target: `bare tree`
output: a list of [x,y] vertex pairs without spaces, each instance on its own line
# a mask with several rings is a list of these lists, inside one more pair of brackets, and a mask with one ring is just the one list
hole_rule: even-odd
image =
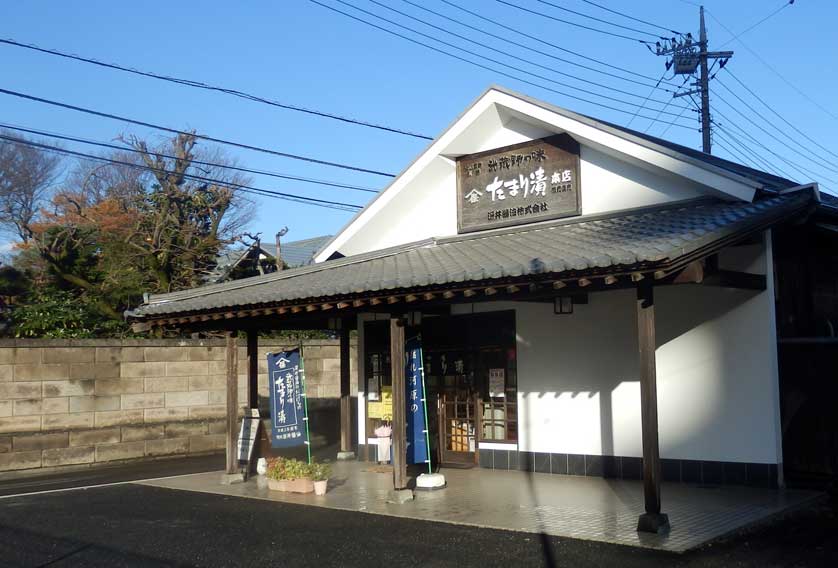
[[[61,157],[22,143],[15,142],[5,138],[0,140],[0,229],[11,233],[25,243],[32,238],[31,224],[36,220],[40,208],[46,201],[60,173]],[[27,140],[26,138],[4,129],[0,134],[6,137]]]

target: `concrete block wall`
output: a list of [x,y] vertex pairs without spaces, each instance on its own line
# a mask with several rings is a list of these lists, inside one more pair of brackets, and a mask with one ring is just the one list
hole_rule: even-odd
[[[224,340],[0,340],[0,472],[84,465],[223,451],[225,445],[226,385],[226,352]],[[338,341],[313,339],[304,345],[309,398],[337,398],[340,394]],[[283,344],[267,340],[259,343],[259,382],[260,408],[268,409],[267,352],[284,350]],[[246,351],[241,342],[239,349],[239,406],[246,404]],[[351,367],[355,373],[355,346],[353,341]],[[354,396],[357,380],[352,382]]]

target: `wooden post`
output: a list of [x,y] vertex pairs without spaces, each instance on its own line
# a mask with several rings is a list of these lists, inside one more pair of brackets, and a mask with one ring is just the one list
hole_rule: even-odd
[[227,421],[226,462],[226,469],[228,474],[236,474],[238,469],[236,451],[237,439],[239,434],[237,417],[238,411],[238,375],[237,371],[238,359],[237,336],[236,332],[228,331],[226,335],[226,371],[227,395],[226,399]]
[[258,401],[258,331],[250,328],[247,332],[247,347],[246,351],[248,375],[247,390],[248,408],[257,410],[259,406]]
[[394,477],[394,489],[398,491],[407,488],[406,459],[406,420],[405,365],[404,353],[405,339],[404,322],[397,318],[390,318],[390,344],[393,414],[392,430],[393,442],[392,446]]
[[655,317],[652,279],[648,278],[640,281],[637,288],[637,299],[636,303],[640,372],[641,418],[643,462],[643,477],[645,514],[641,515],[638,522],[637,531],[660,533],[670,529],[667,515],[661,513],[660,482],[660,466],[656,380],[656,358]]
[[343,321],[340,331],[340,391],[341,395],[340,400],[340,459],[351,459],[352,448],[351,433],[352,426],[351,421],[351,398],[350,365],[350,331],[347,322]]

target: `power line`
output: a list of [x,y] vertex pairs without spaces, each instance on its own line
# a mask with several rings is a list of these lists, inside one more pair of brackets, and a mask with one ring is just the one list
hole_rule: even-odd
[[[651,127],[655,124],[654,122],[650,122],[644,130],[644,133],[648,132]],[[690,77],[688,75],[684,80],[679,88],[680,89],[688,81]],[[660,112],[655,116],[655,120],[657,120],[660,116]],[[673,97],[669,99],[669,103],[670,102],[675,99]],[[664,107],[664,111],[665,109],[667,107]],[[679,117],[677,118],[680,118],[680,114]],[[668,130],[668,126],[667,129],[665,130]]]
[[[313,184],[372,193],[376,193],[380,191],[370,188],[348,184],[267,171],[241,167],[233,165],[221,164],[193,159],[190,163],[211,167],[217,167],[241,172],[267,176]],[[146,152],[129,147],[51,132],[22,127],[8,124],[0,123],[0,130],[7,129],[37,135],[117,150],[153,155],[169,159],[177,159],[176,157],[153,151]]]
[[[529,13],[548,18],[555,21],[566,24],[618,38],[624,39],[645,44],[650,43],[650,42],[641,39],[596,28],[575,22],[556,17],[545,13],[540,13],[525,7],[502,0],[494,0],[497,2]],[[537,1],[541,2],[544,0],[539,0]]]
[[[717,110],[716,113],[724,119],[730,124],[737,128],[741,133],[755,144],[786,164],[793,169],[805,176],[812,176],[811,181],[817,181],[823,179],[829,182],[838,184],[837,182],[821,174],[818,174],[801,165],[786,158],[772,150],[749,133],[741,126]],[[738,112],[740,111],[731,105],[721,97],[717,97],[734,110]],[[743,115],[746,120],[749,119]]]
[[[820,167],[830,171],[838,173],[838,168],[829,165],[821,163],[814,159],[807,153],[801,151],[785,142],[766,129],[756,121],[752,121],[740,110],[725,100],[717,93],[717,98],[726,104],[746,120],[748,120],[757,128],[765,134],[777,142],[783,145],[790,150]],[[735,93],[726,87],[722,82],[717,80],[723,87],[755,114],[773,127],[774,125],[759,113],[754,110],[751,106]],[[791,141],[799,145],[799,143],[784,132],[775,127],[778,130]]]
[[745,154],[751,157],[751,161],[764,171],[786,178],[791,178],[788,174],[771,162],[762,157],[749,146],[740,141],[734,134],[726,129],[713,119],[713,124],[716,128],[714,132],[722,139],[739,148]]
[[589,0],[581,0],[590,5],[592,5],[601,9],[629,19],[641,23],[664,30],[670,33],[674,33],[680,35],[684,35],[683,33],[652,23],[618,11]]
[[[688,107],[683,107],[680,113],[676,118],[669,122],[665,128],[658,137],[663,137],[670,128],[675,125],[679,126],[684,127],[683,125],[675,123],[681,116]],[[689,126],[684,128],[690,128]]]
[[[445,33],[508,57],[516,57],[515,55],[457,33],[389,6],[377,0],[369,0],[371,3]],[[591,84],[634,97],[643,98],[641,95],[584,79],[578,77],[532,61],[528,61],[529,64],[556,74],[567,76],[575,80]],[[629,105],[637,105],[634,103],[578,87],[570,84],[552,80],[548,78],[522,70],[523,72],[552,82],[559,85],[577,90],[589,94]],[[460,49],[472,55],[479,56],[479,54],[468,50],[405,26],[399,26],[405,29],[436,41],[453,48]],[[340,0],[335,0],[341,3],[352,7],[357,10],[395,25],[399,24],[376,14]],[[402,1],[437,15],[439,14],[407,0]],[[528,50],[525,45],[509,40],[503,40]],[[665,101],[651,100],[663,105]],[[490,61],[498,62],[490,58],[486,58]],[[648,96],[643,105],[649,100]]]
[[0,93],[84,113],[176,134],[194,136],[199,139],[206,140],[212,142],[265,153],[291,159],[299,160],[322,165],[388,177],[395,177],[394,174],[327,161],[273,150],[251,145],[184,131],[116,115],[38,97],[18,92],[0,88]]
[[838,159],[838,155],[816,141],[809,136],[801,129],[778,113],[772,106],[767,103],[756,93],[743,82],[727,67],[724,68],[736,82],[761,103],[776,116],[799,134],[818,147]]
[[716,138],[715,143],[720,146],[728,152],[728,154],[734,158],[734,161],[737,161],[742,164],[753,168],[754,166],[753,162],[747,158],[741,153],[732,149],[722,142],[722,140],[727,140],[726,138],[719,136],[717,131],[714,137]]
[[[529,46],[505,37],[501,37],[445,14],[433,10],[410,0],[401,1],[429,13],[480,33],[489,36],[494,40],[500,39],[505,42],[550,58],[565,63],[632,83],[644,86],[650,86],[673,94],[675,91],[649,83],[627,78],[578,63]],[[614,87],[586,79],[548,67],[554,73],[567,76],[579,81],[587,83],[632,96],[640,96],[629,91],[625,91]],[[512,28],[508,28],[499,23],[495,24],[517,34],[519,33]],[[537,40],[557,49],[563,49],[550,43]],[[469,12],[469,11],[452,4],[456,8]],[[492,19],[483,18],[487,21],[495,23]],[[535,38],[528,38],[535,41]]]
[[280,102],[234,89],[212,85],[202,82],[169,76],[147,71],[143,71],[113,63],[102,62],[98,60],[56,50],[40,47],[36,45],[23,43],[7,38],[0,38],[0,43],[35,51],[124,72],[206,90],[219,92],[272,106],[365,127],[389,132],[426,140],[432,140],[432,137],[404,130],[383,125],[359,120],[322,111]]
[[838,121],[838,116],[834,114],[812,98],[793,83],[784,77],[780,72],[761,57],[758,53],[753,50],[739,37],[726,26],[720,20],[716,18],[712,12],[708,10],[710,17],[725,29],[729,33],[762,64],[776,75],[785,83],[800,95],[833,119]]
[[784,9],[794,4],[794,0],[786,0],[784,4],[779,7],[760,20],[755,23],[744,30],[740,32],[735,36],[726,41],[721,47],[723,47],[747,33],[763,23]]
[[642,34],[651,36],[660,39],[667,39],[659,34],[656,34],[643,30],[615,23],[610,21],[561,6],[545,0],[538,0],[540,3],[545,4],[557,9],[567,12],[605,24]]
[[[638,109],[638,111],[634,113],[629,121],[626,125],[626,127],[630,126],[631,124],[637,116],[638,112],[644,108],[646,103],[650,98],[654,91],[666,75],[667,70],[666,69],[659,79],[657,86],[656,84],[649,93],[644,100],[642,104]],[[666,101],[664,106],[659,110],[655,118],[658,118],[665,110],[669,105],[672,99]]]
[[[591,62],[654,82],[656,77],[650,76],[635,72],[583,54],[579,52],[562,47],[558,45],[539,38],[529,38],[559,50]],[[470,10],[448,0],[439,0],[442,2],[454,8],[513,33],[520,35],[527,35],[522,32],[499,22],[482,14]],[[641,82],[580,64],[570,60],[558,59],[567,63],[589,70],[603,74],[626,81],[635,83],[646,86],[650,86],[650,83]],[[456,20],[448,18],[468,27],[473,27]]]
[[[288,200],[306,204],[348,211],[357,211],[363,207],[354,204],[314,198],[270,190],[237,183],[189,174],[179,174],[188,179],[226,186],[248,193]],[[68,155],[149,171],[154,171],[168,174],[173,172],[160,168],[89,154],[23,139],[0,134],[0,139],[16,144],[21,144],[60,154]]]
[[[436,47],[427,44],[389,29],[343,11],[337,8],[322,3],[317,0],[308,0],[311,2],[329,10],[384,32],[418,45],[488,71],[553,93],[618,112],[626,114],[632,114],[632,112],[605,104],[593,101],[574,95],[557,90],[502,71],[499,71],[488,66],[478,63]],[[651,119],[651,117],[640,115],[643,118]],[[688,128],[688,127],[678,124],[677,126]]]

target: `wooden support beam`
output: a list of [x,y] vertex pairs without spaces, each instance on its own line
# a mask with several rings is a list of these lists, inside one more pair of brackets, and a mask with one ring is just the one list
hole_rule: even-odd
[[642,273],[636,272],[631,274],[631,278],[632,282],[638,282],[644,279],[644,275]]
[[352,305],[357,308],[362,306],[365,304],[365,300],[361,299],[355,299],[357,300],[353,300]]
[[407,488],[406,459],[406,394],[404,357],[405,337],[404,322],[397,318],[390,318],[390,350],[392,389],[393,419],[392,423],[394,484],[394,489],[400,490]]
[[288,312],[288,308],[284,307],[280,307],[276,309],[276,313],[279,315],[282,315]]
[[339,309],[344,309],[351,306],[351,303],[349,302],[338,302],[335,306]]
[[237,315],[233,312],[227,312],[223,314],[224,319],[234,319],[236,316]]
[[496,294],[497,294],[498,290],[496,288],[492,287],[488,287],[484,289],[484,293],[486,296],[490,296]]
[[475,290],[471,289],[467,289],[463,290],[463,296],[469,298],[467,297],[472,297],[477,294],[476,293]]
[[329,303],[325,303],[320,306],[321,310],[326,311],[334,308],[334,305]]
[[589,286],[592,283],[590,279],[584,278],[580,278],[578,281],[578,286],[581,287],[585,287]]
[[351,394],[350,371],[350,331],[348,325],[342,325],[340,331],[339,343],[340,373],[340,452],[351,452],[352,448],[351,431],[352,433],[351,414]]
[[554,281],[553,284],[553,288],[557,290],[560,289],[564,288],[568,285],[565,282],[561,281]]
[[306,305],[305,308],[306,312],[312,312],[317,310],[318,309],[316,305],[310,304],[308,305]]
[[414,302],[420,298],[417,295],[413,294],[407,294],[405,297],[405,302],[409,303]]
[[246,333],[246,338],[247,344],[246,348],[247,368],[247,397],[249,409],[258,409],[258,331],[254,329],[249,329]]
[[228,331],[226,335],[226,431],[226,470],[228,474],[236,474],[238,469],[236,451],[237,440],[239,431],[237,418],[238,412],[238,375],[237,371],[238,363],[238,350],[236,338],[236,332]]
[[506,292],[510,294],[512,294],[516,293],[520,291],[520,287],[515,285],[510,285],[506,287]]
[[442,295],[444,299],[451,299],[455,297],[456,295],[457,294],[453,291],[449,290],[445,291],[444,291]]
[[400,298],[397,296],[389,296],[387,299],[387,303],[390,304],[394,304],[399,302]]
[[299,313],[304,309],[300,306],[292,306],[291,309],[292,313],[297,314],[295,313]]
[[614,284],[618,281],[617,277],[612,275],[609,275],[604,278],[604,282],[606,285],[610,285]]
[[375,305],[379,305],[382,303],[382,299],[380,298],[371,298],[370,301],[370,305],[375,306]]
[[430,301],[434,299],[435,298],[435,294],[430,292],[423,294],[423,300],[428,301]]
[[645,280],[638,284],[636,306],[640,372],[641,417],[643,464],[643,475],[645,514],[641,515],[638,521],[637,531],[661,533],[669,528],[668,517],[661,513],[660,480],[661,474],[659,447],[657,394],[656,385],[656,355],[655,318],[653,288],[651,280]]

